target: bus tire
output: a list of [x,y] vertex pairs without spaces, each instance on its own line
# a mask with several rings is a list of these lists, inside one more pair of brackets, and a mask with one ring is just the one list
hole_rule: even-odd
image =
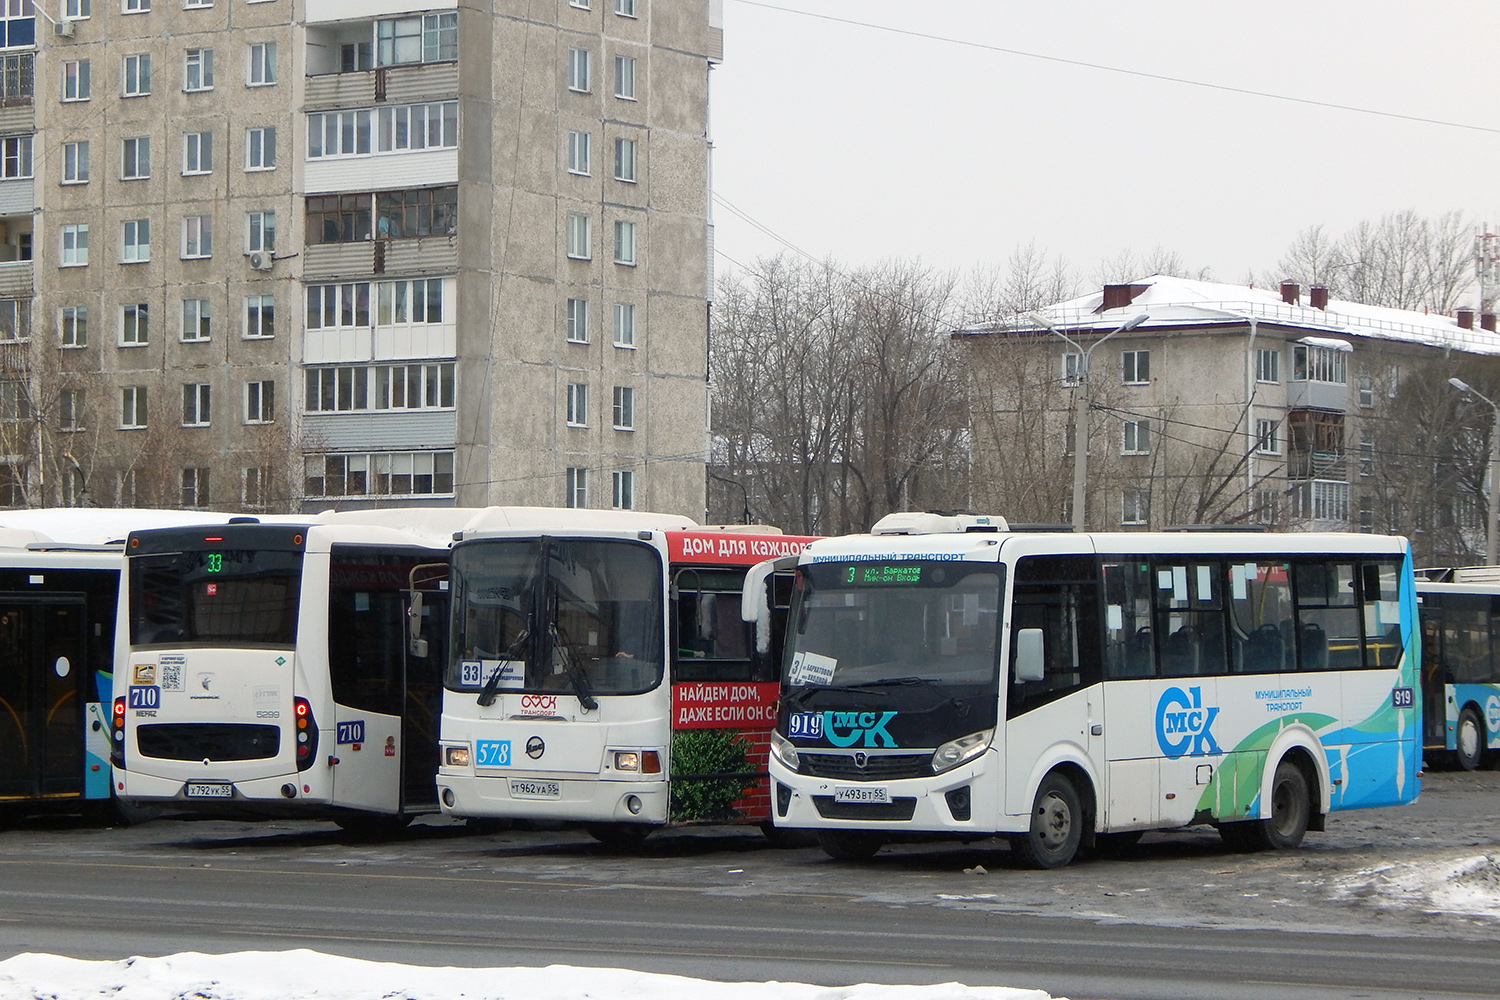
[[822,850],[833,860],[858,861],[867,860],[875,855],[884,845],[884,840],[876,833],[856,831],[821,830],[817,834],[817,841]]
[[1069,864],[1077,853],[1082,836],[1083,812],[1078,795],[1071,781],[1061,773],[1053,772],[1042,781],[1034,799],[1029,832],[1010,836],[1012,853],[1024,867],[1036,869],[1053,869]]
[[652,826],[641,823],[603,822],[586,824],[585,829],[588,834],[601,844],[612,850],[632,850],[638,848],[653,830]]
[[1299,847],[1309,825],[1312,808],[1307,777],[1301,768],[1290,760],[1282,759],[1278,764],[1273,777],[1270,796],[1271,814],[1268,818],[1246,824],[1251,850],[1281,850]]
[[1459,715],[1455,736],[1455,746],[1454,757],[1456,762],[1463,770],[1473,771],[1479,768],[1482,762],[1486,740],[1483,724],[1477,712],[1471,707],[1465,707]]

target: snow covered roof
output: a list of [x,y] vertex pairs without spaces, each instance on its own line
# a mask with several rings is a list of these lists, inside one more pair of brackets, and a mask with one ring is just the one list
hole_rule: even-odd
[[[1062,331],[1109,332],[1145,312],[1147,327],[1242,324],[1249,319],[1321,334],[1401,341],[1477,354],[1500,355],[1500,334],[1479,329],[1463,329],[1454,317],[1367,305],[1330,298],[1325,309],[1285,303],[1279,290],[1155,275],[1126,286],[1137,293],[1126,304],[1103,310],[1104,292],[1100,290],[1035,311]],[[1047,328],[1024,315],[1009,322],[961,330],[958,336],[1011,332],[1039,332]],[[1309,289],[1303,288],[1301,302],[1309,302]]]

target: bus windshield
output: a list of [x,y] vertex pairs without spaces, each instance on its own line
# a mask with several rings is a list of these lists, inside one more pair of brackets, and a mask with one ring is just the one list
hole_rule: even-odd
[[789,688],[810,687],[851,688],[920,681],[941,685],[993,687],[997,681],[998,605],[1003,573],[997,564],[908,560],[813,564],[800,568],[793,606],[784,684]]
[[301,551],[220,548],[212,550],[192,550],[136,556],[129,559],[129,622],[131,645],[189,645],[212,646],[259,644],[291,647],[295,645],[302,564]]
[[482,699],[509,692],[573,692],[587,706],[595,695],[635,694],[650,690],[661,684],[664,662],[665,582],[660,556],[651,547],[631,541],[558,538],[485,539],[457,545],[453,551],[453,655],[444,678],[448,689],[477,691]]

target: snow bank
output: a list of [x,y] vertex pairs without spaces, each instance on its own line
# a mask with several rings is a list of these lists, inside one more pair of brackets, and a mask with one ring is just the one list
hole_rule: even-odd
[[970,987],[955,983],[931,986],[858,985],[834,988],[792,983],[725,983],[615,969],[591,969],[562,966],[542,968],[431,968],[361,961],[303,950],[284,952],[244,952],[219,956],[194,953],[116,961],[85,961],[44,954],[23,954],[0,962],[0,1000],[182,1000],[516,1000],[819,1000],[1050,1000],[1044,992],[998,987]]

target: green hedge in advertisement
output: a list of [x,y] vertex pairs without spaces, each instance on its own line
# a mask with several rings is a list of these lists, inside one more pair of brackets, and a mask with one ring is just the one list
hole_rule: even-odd
[[[672,736],[671,760],[670,819],[675,822],[735,820],[741,817],[732,804],[740,799],[753,780],[746,756],[746,744],[737,731],[722,729],[690,729],[675,731]],[[694,775],[718,775],[744,773],[744,777],[695,778]]]

